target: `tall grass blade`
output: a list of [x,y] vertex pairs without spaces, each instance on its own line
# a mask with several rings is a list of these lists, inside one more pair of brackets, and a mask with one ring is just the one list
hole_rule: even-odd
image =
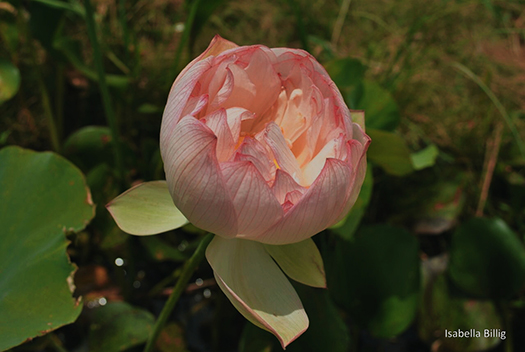
[[308,37],[306,29],[303,18],[304,17],[301,11],[301,10],[300,6],[296,3],[296,0],[288,0],[288,3],[294,13],[296,20],[299,37],[301,44],[302,48],[306,51],[309,51]]
[[332,46],[335,48],[339,40],[343,25],[348,13],[351,0],[343,0],[343,1],[340,8],[338,16],[334,25],[331,41]]
[[476,83],[485,93],[490,99],[498,110],[509,128],[524,159],[525,159],[525,146],[523,141],[517,129],[502,103],[500,101],[485,83],[474,73],[467,67],[457,62],[453,62],[451,65],[467,77]]
[[122,149],[120,141],[117,121],[115,112],[112,105],[111,98],[107,83],[103,65],[102,54],[97,36],[94,18],[94,11],[92,6],[90,0],[85,0],[86,21],[88,36],[92,45],[94,61],[98,76],[98,81],[102,98],[105,113],[110,129],[115,148],[115,157],[120,185],[123,189],[125,184],[125,174]]
[[181,39],[177,48],[175,56],[175,60],[173,65],[173,69],[170,76],[175,77],[179,70],[179,66],[182,54],[184,48],[188,42],[199,5],[200,5],[201,0],[195,0],[191,5],[190,12],[187,20],[185,24]]

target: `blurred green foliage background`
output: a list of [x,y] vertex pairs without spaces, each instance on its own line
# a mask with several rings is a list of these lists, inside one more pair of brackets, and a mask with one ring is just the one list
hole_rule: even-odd
[[[328,279],[328,291],[295,285],[310,318],[310,329],[287,349],[298,351],[525,351],[525,59],[525,2],[521,0],[257,0],[132,0],[12,0],[0,2],[0,139],[0,206],[4,230],[15,211],[9,189],[16,180],[47,158],[48,165],[61,165],[79,183],[72,164],[83,172],[97,211],[86,229],[79,225],[66,232],[70,243],[66,253],[78,268],[74,277],[75,297],[83,296],[84,309],[46,329],[27,333],[12,343],[0,329],[0,347],[20,351],[140,351],[178,275],[177,269],[191,254],[202,231],[191,226],[153,237],[132,237],[120,231],[103,206],[131,184],[164,178],[158,143],[161,115],[171,85],[183,66],[204,50],[215,33],[240,45],[263,44],[269,47],[305,48],[323,64],[340,89],[350,109],[365,109],[367,133],[373,138],[368,154],[369,170],[358,201],[345,220],[314,238],[323,253]],[[157,343],[158,351],[221,351],[264,352],[281,350],[275,338],[244,321],[217,288],[209,266],[202,264]],[[8,231],[0,246],[0,275],[18,275],[18,282],[26,282],[23,275],[12,271],[11,244],[33,233]],[[482,338],[446,338],[445,331],[477,329]],[[26,198],[36,210],[47,207],[35,189]],[[7,326],[20,317],[0,314],[0,326]],[[36,313],[50,302],[42,299],[30,303]],[[62,155],[33,154],[7,145]],[[484,329],[496,329],[501,335],[484,337]],[[35,174],[36,180],[49,180],[49,174]],[[0,276],[0,290],[11,288]],[[28,219],[29,228],[38,227],[37,220]],[[85,200],[76,189],[70,196]],[[39,290],[27,284],[21,290]]]

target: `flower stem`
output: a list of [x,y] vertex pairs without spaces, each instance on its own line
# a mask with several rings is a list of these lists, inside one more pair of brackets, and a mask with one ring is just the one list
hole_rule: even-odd
[[154,345],[160,332],[174,308],[177,302],[190,279],[194,271],[204,257],[206,248],[213,238],[214,234],[208,233],[201,241],[192,256],[187,260],[182,269],[182,272],[172,292],[160,314],[155,324],[153,331],[148,339],[144,352],[152,352],[154,349]]

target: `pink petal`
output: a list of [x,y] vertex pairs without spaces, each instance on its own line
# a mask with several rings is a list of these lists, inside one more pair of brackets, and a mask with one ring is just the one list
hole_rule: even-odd
[[219,162],[228,160],[233,153],[236,142],[234,140],[227,122],[227,118],[226,113],[224,109],[220,109],[202,119],[202,120],[214,133],[217,138],[217,158]]
[[285,202],[286,203],[296,204],[303,196],[303,192],[298,190],[297,190],[286,193]]
[[292,149],[299,165],[302,168],[315,156],[324,145],[321,139],[322,132],[325,131],[324,125],[328,124],[336,128],[336,126],[331,124],[328,119],[331,119],[327,115],[333,112],[329,99],[323,99],[320,105],[321,112],[313,117],[308,130],[297,139]]
[[363,157],[359,163],[356,168],[355,176],[351,182],[351,184],[344,209],[334,223],[336,223],[342,220],[354,205],[357,199],[366,175],[367,163],[366,157]]
[[234,87],[234,78],[229,66],[231,60],[226,60],[215,67],[215,71],[210,70],[208,76],[203,79],[203,85],[210,95],[210,103],[207,112],[211,112],[222,106],[222,105],[230,96]]
[[274,68],[271,61],[276,59],[273,53],[267,48],[259,46],[254,50],[249,63],[245,70],[248,76],[258,89],[256,92],[256,99],[253,101],[249,110],[253,112],[258,116],[261,116],[273,105],[280,93],[281,81]]
[[279,127],[273,122],[269,122],[266,128],[265,135],[265,140],[273,152],[279,167],[285,171],[297,182],[301,184],[302,182],[302,173],[295,157],[291,151]]
[[280,73],[282,77],[288,77],[290,73],[294,68],[294,67],[302,65],[306,69],[311,72],[313,70],[310,58],[311,56],[310,54],[302,50],[297,49],[279,48],[275,48],[270,50],[277,56],[277,60],[274,66],[275,66],[276,70]]
[[232,135],[234,140],[238,140],[240,135],[241,127],[242,122],[245,121],[254,119],[254,114],[251,112],[243,108],[234,107],[226,109],[227,119],[228,124]]
[[256,87],[248,75],[245,70],[236,64],[230,64],[227,69],[230,71],[233,78],[231,91],[228,98],[220,105],[225,108],[236,107],[240,107],[245,108],[253,112],[255,112],[251,110],[252,101],[253,103],[256,93]]
[[215,35],[215,36],[210,43],[207,49],[200,55],[195,60],[202,60],[210,56],[217,56],[223,52],[238,47],[238,45],[221,37],[220,35]]
[[335,158],[341,160],[341,149],[345,148],[344,141],[344,137],[341,133],[340,135],[333,139],[328,141],[320,151],[308,162],[303,169],[303,178],[306,184],[310,184],[313,183],[320,173],[324,166],[327,158]]
[[203,95],[192,97],[190,97],[187,104],[182,113],[182,116],[190,115],[196,117],[203,109],[207,104],[209,99],[209,98],[208,94],[201,94]]
[[359,127],[353,127],[359,129],[359,133],[363,134],[364,146],[356,140],[353,140],[348,143],[350,149],[349,154],[352,159],[348,161],[349,165],[354,165],[355,169],[354,176],[348,193],[345,207],[342,213],[339,217],[336,222],[338,222],[350,211],[351,207],[355,204],[365,177],[367,166],[366,152],[371,140]]
[[271,121],[275,121],[274,116],[283,116],[286,111],[288,104],[288,98],[286,90],[282,89],[276,101],[272,106],[263,116],[259,116],[249,124],[244,124],[245,128],[243,130],[251,133],[252,134],[257,134],[264,130],[266,125]]
[[275,176],[275,172],[276,168],[275,164],[271,160],[271,155],[261,143],[254,139],[250,137],[246,137],[240,146],[237,150],[237,154],[234,161],[251,161],[260,173],[264,179],[268,182],[272,180]]
[[176,206],[192,224],[198,227],[222,236],[231,237],[237,235],[237,221],[234,206],[228,190],[222,176],[216,155],[217,138],[210,129],[201,122],[190,116],[183,117],[172,131],[161,134],[161,149],[162,157],[165,163],[165,171],[170,192]]
[[334,159],[327,159],[324,168],[318,177],[301,199],[294,207],[285,214],[284,218],[256,239],[258,241],[269,244],[287,244],[301,241],[314,235],[331,225],[338,219],[346,204],[347,198],[340,195],[346,195],[351,181],[353,172],[347,163]]
[[297,191],[304,193],[306,189],[298,184],[290,175],[281,169],[277,169],[275,179],[272,189],[278,201],[282,204],[285,202],[286,195],[290,192]]
[[[234,107],[242,107],[254,113],[259,117],[263,115],[273,104],[279,95],[281,83],[279,78],[272,65],[271,57],[274,57],[270,50],[261,46],[251,46],[240,49],[235,52],[236,62],[228,64],[227,68],[233,76],[233,88],[228,96],[221,106],[225,108]],[[222,60],[222,57],[217,58]]]
[[237,48],[238,45],[230,41],[226,40],[218,35],[216,35],[212,40],[209,45],[207,49],[201,54],[189,63],[181,72],[177,78],[176,81],[180,79],[184,75],[197,63],[211,56],[219,56],[222,52]]
[[266,230],[282,217],[283,213],[280,205],[265,181],[252,162],[246,161],[239,161],[235,162],[228,162],[221,164],[224,179],[232,197],[238,220],[238,237],[246,237],[253,238]]
[[166,106],[163,114],[161,128],[161,140],[165,139],[167,134],[174,129],[176,125],[183,116],[182,114],[189,99],[201,76],[203,76],[211,68],[210,59],[205,59],[207,60],[196,62],[185,74],[181,73],[171,88]]

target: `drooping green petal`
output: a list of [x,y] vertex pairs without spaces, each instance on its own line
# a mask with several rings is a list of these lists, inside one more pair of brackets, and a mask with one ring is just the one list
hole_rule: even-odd
[[322,258],[313,240],[311,238],[297,243],[285,245],[264,245],[265,249],[273,258],[285,273],[294,280],[313,287],[320,287],[325,288],[326,284],[325,273]]
[[216,236],[207,248],[206,256],[213,270],[218,284],[237,310],[247,319],[254,324],[274,334],[279,340],[283,348],[293,341],[307,329],[309,322],[299,297],[288,280],[266,251],[263,245],[257,242],[239,239],[226,239]]
[[160,233],[180,227],[188,223],[186,219],[173,203],[166,181],[153,181],[140,184],[128,190],[106,205],[107,209],[111,214],[119,227],[125,232],[135,235],[151,235]]

